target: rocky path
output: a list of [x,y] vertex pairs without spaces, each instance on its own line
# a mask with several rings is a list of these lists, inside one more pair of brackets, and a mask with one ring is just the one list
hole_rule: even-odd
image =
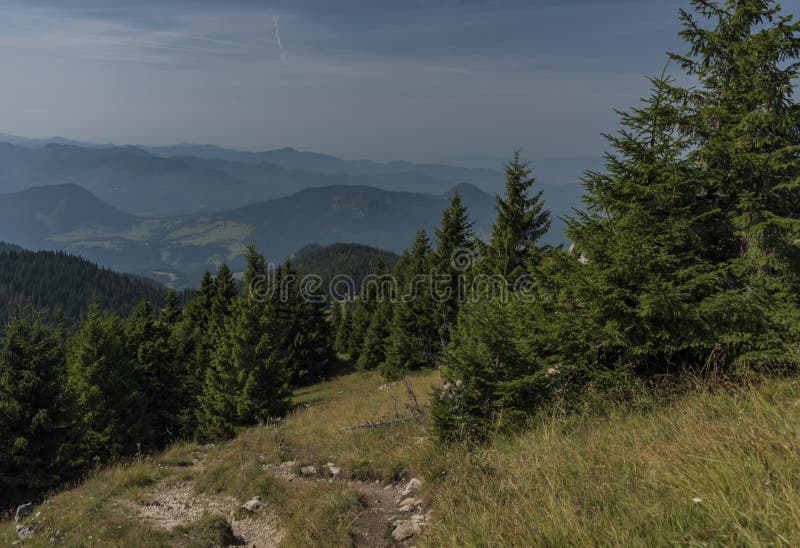
[[408,545],[423,529],[429,517],[417,493],[423,482],[416,478],[403,485],[340,479],[340,470],[332,463],[328,463],[322,472],[311,466],[301,468],[299,475],[294,472],[296,465],[295,461],[288,461],[278,465],[265,465],[264,469],[282,481],[307,483],[322,482],[342,482],[357,492],[364,506],[354,526],[355,544],[360,547],[379,547],[394,544],[400,546]]
[[[364,506],[354,525],[354,542],[358,547],[407,546],[420,534],[429,518],[417,493],[422,483],[416,478],[403,485],[342,479],[339,468],[330,462],[322,472],[313,467],[304,467],[297,474],[294,460],[279,465],[265,464],[264,471],[279,480],[291,484],[308,484],[322,482],[341,482],[356,491]],[[140,502],[121,501],[134,517],[166,530],[188,525],[209,513],[227,516],[238,545],[259,548],[271,548],[279,545],[284,536],[276,517],[257,496],[241,506],[233,497],[202,495],[195,493],[191,479],[174,483],[157,485],[147,492]],[[204,466],[205,451],[197,451],[193,468],[201,473]]]

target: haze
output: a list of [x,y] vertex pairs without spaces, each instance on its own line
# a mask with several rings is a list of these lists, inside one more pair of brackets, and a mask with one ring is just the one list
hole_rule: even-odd
[[4,74],[0,94],[0,131],[32,137],[60,136],[98,142],[157,144],[196,142],[253,150],[292,146],[351,158],[400,159],[494,166],[518,146],[532,159],[599,157],[606,146],[600,133],[612,130],[618,122],[612,108],[632,106],[648,87],[643,75],[659,73],[666,63],[665,45],[679,49],[678,1],[498,1],[468,0],[384,2],[316,0],[212,3],[196,0],[157,2],[63,1],[0,1],[0,65]]

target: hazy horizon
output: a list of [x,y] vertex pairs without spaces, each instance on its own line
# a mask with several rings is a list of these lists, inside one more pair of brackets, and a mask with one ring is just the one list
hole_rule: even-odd
[[662,71],[668,49],[681,49],[677,9],[689,2],[586,1],[582,0],[525,2],[480,0],[416,1],[390,6],[359,0],[347,0],[335,8],[320,0],[257,2],[242,0],[219,5],[203,0],[152,2],[78,0],[69,2],[0,0],[3,29],[0,52],[7,83],[0,91],[1,131],[34,139],[52,136],[102,143],[160,145],[183,143],[209,144],[242,150],[268,150],[288,146],[347,158],[492,165],[519,146],[530,159],[597,158],[606,147],[602,133],[614,130],[618,121],[613,109],[633,106],[649,87],[644,76]]

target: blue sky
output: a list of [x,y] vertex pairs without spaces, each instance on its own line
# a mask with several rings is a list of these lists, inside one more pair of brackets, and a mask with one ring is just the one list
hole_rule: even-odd
[[632,106],[648,90],[644,75],[659,73],[666,62],[666,50],[681,50],[677,10],[689,1],[657,0],[441,0],[384,0],[202,1],[0,0],[0,67],[4,75],[0,93],[0,131],[34,137],[57,135],[102,142],[158,144],[200,142],[247,149],[263,149],[290,146],[353,158],[464,161],[508,156],[515,147],[523,147],[526,157],[534,159],[600,156],[606,146],[600,134],[617,126],[613,108]]

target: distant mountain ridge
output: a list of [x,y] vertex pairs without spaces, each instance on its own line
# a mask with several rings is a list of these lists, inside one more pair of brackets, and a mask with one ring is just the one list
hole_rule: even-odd
[[494,215],[492,197],[475,186],[464,184],[438,195],[387,191],[369,187],[340,185],[303,190],[288,197],[265,201],[228,211],[159,218],[143,218],[116,210],[79,186],[68,184],[37,188],[17,193],[0,195],[0,238],[16,241],[30,248],[60,249],[83,256],[115,269],[148,276],[177,287],[194,285],[205,270],[214,269],[222,262],[229,262],[236,269],[243,268],[243,250],[246,243],[254,242],[271,261],[279,262],[308,244],[330,245],[339,242],[354,242],[398,253],[410,245],[417,230],[424,229],[432,233],[437,226],[453,192],[460,191],[480,234],[487,235]]
[[[210,145],[185,144],[170,146],[121,146],[80,142],[59,137],[50,139],[28,139],[0,133],[0,193],[16,191],[35,186],[63,183],[78,183],[102,199],[119,208],[145,216],[166,216],[231,209],[259,201],[288,196],[302,189],[334,185],[370,186],[386,190],[440,194],[458,183],[472,183],[493,195],[504,190],[504,175],[496,170],[404,161],[380,162],[365,160],[346,160],[329,155],[298,150],[290,147],[262,152],[238,151]],[[573,165],[581,159],[543,162],[541,182],[559,214],[576,205],[581,191],[576,177],[582,169],[593,165]]]
[[[194,283],[203,271],[225,261],[240,262],[243,244],[256,242],[270,259],[278,261],[306,245],[354,242],[397,252],[408,246],[418,228],[433,232],[453,191],[459,190],[473,217],[479,237],[487,237],[495,216],[493,191],[502,192],[504,176],[497,171],[405,162],[353,161],[290,148],[261,152],[236,151],[208,145],[178,145],[171,147],[114,146],[79,142],[61,138],[31,140],[0,134],[0,238],[38,249],[65,249],[116,269],[150,276],[170,285],[181,286]],[[543,182],[544,196],[553,218],[553,227],[544,242],[556,244],[564,242],[562,217],[580,202],[581,185],[549,185]]]

